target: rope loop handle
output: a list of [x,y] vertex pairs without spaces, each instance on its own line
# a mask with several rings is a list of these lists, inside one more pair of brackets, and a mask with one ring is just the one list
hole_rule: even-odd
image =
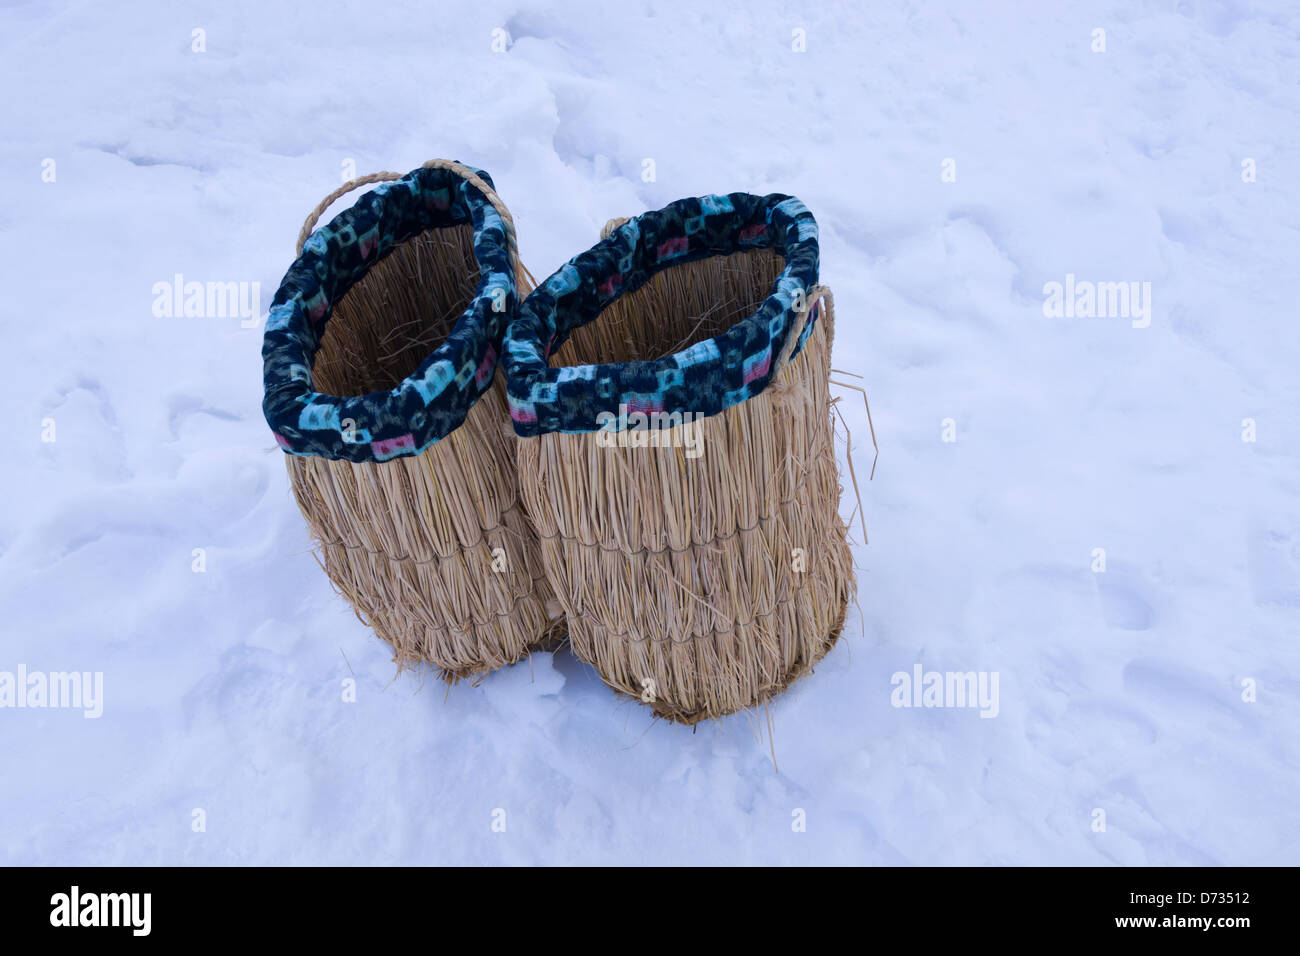
[[607,238],[617,229],[629,221],[629,217],[616,217],[608,220],[600,231],[600,239],[603,240]]
[[[445,169],[464,179],[468,184],[480,192],[501,217],[506,235],[508,249],[516,275],[516,281],[521,287],[521,295],[532,289],[522,289],[526,278],[530,280],[531,276],[523,267],[519,257],[515,225],[511,214],[496,192],[474,170],[457,161],[441,159],[431,159],[422,164],[422,168]],[[388,171],[380,171],[352,179],[330,193],[311,211],[298,235],[296,250],[296,255],[300,257],[306,243],[322,215],[335,201],[353,190],[372,183],[393,181],[403,178],[405,174]]]
[[834,297],[829,287],[819,283],[809,291],[805,298],[805,306],[801,313],[802,319],[796,328],[791,328],[781,350],[773,364],[771,381],[775,383],[779,374],[788,364],[804,328],[811,319],[819,302],[825,301],[824,318],[829,347],[834,330]]
[[296,258],[301,256],[307,240],[310,236],[321,216],[337,199],[362,186],[378,182],[394,181],[401,178],[404,174],[387,171],[380,171],[352,179],[330,193],[311,211],[299,232],[296,245]]

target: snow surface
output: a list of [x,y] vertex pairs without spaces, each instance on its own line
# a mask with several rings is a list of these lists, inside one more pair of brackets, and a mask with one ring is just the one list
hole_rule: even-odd
[[[103,717],[66,709],[0,709],[0,863],[1300,863],[1300,375],[1297,267],[1300,14],[1291,3],[736,3],[724,14],[694,3],[359,4],[137,1],[130,4],[11,2],[1,9],[0,231],[6,359],[0,392],[10,436],[0,483],[0,670],[103,672]],[[604,220],[712,191],[793,192],[820,220],[824,277],[838,296],[835,366],[865,375],[882,450],[876,480],[863,488],[870,546],[856,545],[861,601],[829,659],[773,705],[775,768],[764,721],[739,716],[691,731],[652,720],[564,650],[450,691],[403,676],[320,573],[260,409],[260,329],[231,318],[156,318],[155,282],[259,282],[265,313],[306,212],[354,168],[405,171],[436,155],[486,167],[517,219],[524,259],[539,278],[593,243]],[[891,706],[891,674],[925,670],[998,672],[1000,713]],[[1078,280],[1151,282],[1153,319],[1044,317],[1044,285]],[[860,395],[842,390],[860,479],[870,464]],[[343,702],[343,680],[356,675],[357,702]]]

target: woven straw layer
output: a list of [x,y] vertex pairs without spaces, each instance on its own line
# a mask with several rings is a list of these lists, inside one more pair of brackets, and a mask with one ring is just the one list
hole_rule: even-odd
[[[660,447],[611,447],[607,433],[548,433],[518,442],[521,494],[539,536],[547,575],[567,617],[573,652],[596,668],[608,684],[647,703],[661,716],[688,724],[760,704],[812,668],[837,640],[855,584],[845,527],[838,514],[840,490],[832,441],[828,384],[834,312],[824,308],[805,347],[763,393],[715,415],[655,436]],[[781,259],[766,249],[679,265],[656,275],[640,289],[611,303],[593,323],[577,329],[553,359],[553,365],[648,359],[712,336],[754,310],[781,267]],[[683,428],[696,428],[703,454],[690,458]]]
[[[548,640],[554,629],[546,604],[549,590],[541,571],[536,539],[520,509],[503,379],[499,372],[458,429],[420,454],[380,463],[286,456],[294,494],[320,548],[323,568],[359,614],[394,650],[399,667],[432,665],[447,679],[471,677],[521,659],[533,647]],[[336,304],[313,369],[313,386],[331,394],[352,395],[394,388],[446,337],[475,293],[478,277],[471,226],[430,230],[403,243],[377,264]]]

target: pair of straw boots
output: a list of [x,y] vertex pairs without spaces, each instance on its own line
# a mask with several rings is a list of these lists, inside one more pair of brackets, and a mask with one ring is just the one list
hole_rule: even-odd
[[[611,220],[599,242],[537,286],[519,261],[514,224],[485,172],[437,159],[407,174],[381,173],[354,180],[324,199],[302,227],[296,258],[272,302],[264,338],[264,413],[286,457],[293,490],[330,579],[405,666],[433,665],[448,680],[478,676],[563,640],[610,685],[667,718],[688,724],[758,705],[810,669],[836,642],[856,586],[839,500],[828,385],[834,314],[830,292],[819,283],[817,226],[810,212],[794,197],[737,193],[685,199],[629,220]],[[312,229],[329,204],[352,188],[383,181],[320,229]]]

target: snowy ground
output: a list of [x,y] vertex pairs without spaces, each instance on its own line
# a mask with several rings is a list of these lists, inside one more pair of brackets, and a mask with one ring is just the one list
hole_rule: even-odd
[[[845,863],[1300,864],[1300,328],[1295,289],[1300,238],[1300,15],[1290,3],[920,4],[738,2],[725,16],[691,3],[458,4],[188,4],[143,0],[126,5],[17,2],[0,9],[4,373],[0,393],[10,439],[0,475],[0,672],[103,672],[102,717],[72,709],[0,708],[0,863],[840,862]],[[774,706],[776,772],[766,737],[742,716],[689,733],[617,698],[565,651],[450,691],[393,676],[388,650],[360,625],[318,569],[260,410],[260,322],[154,315],[157,282],[260,282],[260,317],[290,260],[301,218],[350,168],[406,170],[435,155],[486,167],[517,217],[524,259],[540,278],[592,243],[603,220],[710,191],[793,192],[821,221],[824,277],[838,295],[837,366],[864,374],[882,450],[876,480],[863,488],[871,546],[856,548],[862,604],[830,658]],[[999,710],[893,707],[891,675],[914,669],[998,673]],[[1045,284],[1075,281],[1151,283],[1151,320],[1044,316]],[[848,420],[866,436],[860,399],[845,392]],[[343,702],[342,681],[356,674],[358,701]]]

